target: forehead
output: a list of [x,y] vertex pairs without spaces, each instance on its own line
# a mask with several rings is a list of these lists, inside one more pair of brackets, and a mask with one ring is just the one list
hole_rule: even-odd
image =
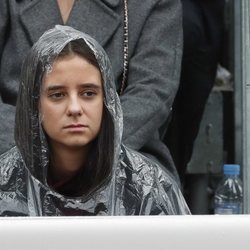
[[61,56],[55,59],[53,63],[46,68],[46,71],[43,78],[43,82],[47,82],[51,80],[71,80],[73,81],[79,80],[87,81],[85,80],[94,81],[101,81],[102,77],[101,73],[98,67],[97,67],[88,61],[88,60],[81,56],[74,54],[73,54],[65,56]]
[[52,63],[50,69],[50,73],[55,67],[59,68],[59,66],[62,67],[67,64],[66,69],[70,64],[70,66],[75,67],[77,68],[78,64],[80,66],[84,66],[84,69],[86,66],[93,67],[98,71],[100,71],[98,65],[95,65],[88,60],[87,58],[82,55],[80,55],[75,53],[71,53],[66,55],[61,55],[59,54]]

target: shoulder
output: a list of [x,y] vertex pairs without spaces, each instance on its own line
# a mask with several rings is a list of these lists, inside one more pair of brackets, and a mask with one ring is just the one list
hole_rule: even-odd
[[0,216],[27,216],[28,214],[27,197],[25,196],[26,190],[25,176],[23,175],[25,172],[20,170],[23,163],[21,156],[19,152],[16,147],[15,147],[0,156]]
[[19,7],[21,7],[22,9],[22,7],[27,5],[30,4],[31,1],[29,0],[1,0],[0,3],[1,8],[0,10],[2,11],[6,11],[11,9],[11,10],[15,12],[19,12]]
[[[148,13],[154,12],[158,10],[157,7],[159,7],[161,11],[164,10],[169,10],[173,11],[175,9],[180,8],[181,4],[180,0],[143,0],[145,1],[130,0],[128,3],[129,13],[133,13],[135,12],[142,13],[142,15],[145,11]],[[138,19],[140,16],[139,14]]]
[[[128,4],[129,10],[134,11],[138,11],[138,12],[142,10],[149,9],[152,11],[154,11],[157,6],[167,9],[171,8],[171,7],[175,8],[179,8],[182,4],[181,5],[181,0],[145,0],[143,1],[131,0],[127,2],[129,3]],[[141,7],[138,9],[131,9],[136,6],[137,7]]]
[[134,182],[139,185],[145,185],[156,186],[152,184],[154,183],[157,185],[161,183],[162,182],[164,182],[164,185],[177,186],[177,185],[176,181],[172,178],[170,174],[165,171],[157,162],[132,149],[128,148],[127,147],[123,145],[122,150],[123,159],[122,161],[124,165],[128,170],[129,171],[133,173],[134,178]]
[[18,159],[20,159],[21,155],[19,151],[15,145],[14,147],[13,147],[7,151],[1,154],[0,155],[0,166],[4,166],[9,160]]
[[167,215],[188,214],[190,213],[183,196],[175,180],[156,162],[131,149],[122,146],[122,151],[121,167],[118,179],[120,185],[123,180],[125,185],[123,191],[127,201],[128,199],[129,209],[134,206],[130,205],[136,203],[135,214],[146,215],[152,214],[153,215]]
[[21,155],[17,149],[17,147],[14,147],[9,150],[1,155],[0,156],[0,175],[1,177],[0,182],[0,186],[3,186],[8,183],[11,178],[19,168],[22,161]]

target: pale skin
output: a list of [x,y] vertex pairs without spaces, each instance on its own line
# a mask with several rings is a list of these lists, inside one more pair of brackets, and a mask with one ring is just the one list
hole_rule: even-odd
[[99,69],[94,66],[82,57],[75,55],[72,55],[60,58],[55,61],[52,66],[52,71],[43,78],[42,89],[40,100],[40,111],[42,119],[42,125],[48,137],[52,153],[51,161],[52,172],[53,178],[57,181],[66,181],[72,178],[84,165],[91,143],[97,136],[100,130],[103,111],[103,92],[101,75]]
[[74,4],[75,0],[57,0],[58,5],[60,10],[61,16],[64,24],[66,24],[72,9]]

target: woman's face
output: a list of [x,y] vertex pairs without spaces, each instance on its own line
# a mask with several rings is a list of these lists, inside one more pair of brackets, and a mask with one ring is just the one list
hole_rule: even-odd
[[101,125],[103,110],[103,92],[101,75],[99,70],[82,57],[75,55],[72,55],[60,58],[55,61],[52,66],[52,71],[45,76],[43,80],[40,102],[40,111],[42,119],[42,125],[49,138],[51,146],[62,146],[70,149],[79,148],[84,148],[98,135]]

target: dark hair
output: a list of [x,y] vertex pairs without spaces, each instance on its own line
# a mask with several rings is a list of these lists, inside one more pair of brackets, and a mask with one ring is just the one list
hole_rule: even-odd
[[83,39],[78,39],[70,42],[62,49],[58,56],[59,58],[67,56],[73,54],[79,55],[85,59],[94,66],[99,69],[99,64],[93,52]]
[[[104,107],[100,131],[96,139],[92,142],[92,146],[88,156],[85,165],[76,176],[64,185],[57,189],[58,192],[67,196],[79,196],[83,194],[87,194],[101,185],[111,174],[112,167],[113,163],[114,151],[114,126],[112,117],[105,104]],[[79,39],[70,42],[65,46],[58,56],[59,58],[73,54],[75,54],[82,57],[94,66],[99,69],[99,65],[97,60],[93,52],[85,42],[83,39]],[[103,88],[104,91],[104,85]],[[104,96],[105,99],[105,93]]]

